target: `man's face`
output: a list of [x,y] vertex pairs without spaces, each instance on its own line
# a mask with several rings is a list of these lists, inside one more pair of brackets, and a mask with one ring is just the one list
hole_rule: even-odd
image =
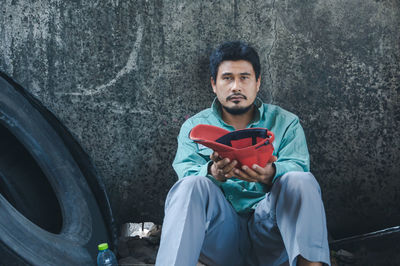
[[252,64],[250,62],[243,60],[239,60],[237,61],[223,61],[219,66],[216,81],[211,78],[211,82],[213,90],[222,106],[223,106],[225,110],[232,114],[242,114],[249,110],[254,102],[259,90],[261,77],[257,81]]

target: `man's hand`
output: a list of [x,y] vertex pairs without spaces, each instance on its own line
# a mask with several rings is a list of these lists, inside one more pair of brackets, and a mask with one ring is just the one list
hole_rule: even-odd
[[273,156],[266,166],[264,167],[254,164],[251,168],[247,166],[242,166],[242,169],[234,169],[234,174],[237,178],[250,182],[258,182],[263,183],[268,185],[272,185],[272,181],[276,171],[275,167],[273,163],[273,162],[277,160],[276,156]]
[[209,168],[209,173],[217,180],[223,182],[225,182],[227,178],[229,178],[233,176],[235,167],[237,165],[237,161],[235,160],[231,162],[229,158],[226,158],[222,159],[217,152],[214,151],[210,156],[210,158],[213,162]]
[[258,182],[270,185],[272,184],[272,181],[276,171],[275,167],[273,164],[277,159],[276,155],[272,157],[265,167],[254,164],[251,169],[247,166],[242,166],[242,169],[235,168],[237,161],[235,160],[231,162],[229,158],[222,159],[217,152],[214,151],[210,156],[210,158],[213,162],[209,168],[209,172],[217,181],[225,182],[227,178],[234,176],[237,178],[250,182]]

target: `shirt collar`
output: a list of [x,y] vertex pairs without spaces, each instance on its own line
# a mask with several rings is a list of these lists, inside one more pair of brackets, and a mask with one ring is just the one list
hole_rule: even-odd
[[[262,116],[264,113],[264,105],[262,101],[258,96],[255,100],[254,104],[257,106],[254,119],[249,123],[248,127],[251,127],[259,122],[262,117]],[[222,123],[228,126],[222,119],[222,107],[220,103],[217,98],[216,96],[214,99],[211,107],[213,112],[219,119]]]

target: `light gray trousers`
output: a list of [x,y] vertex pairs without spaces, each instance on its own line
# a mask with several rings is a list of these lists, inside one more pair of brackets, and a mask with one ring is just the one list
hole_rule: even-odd
[[228,266],[243,265],[279,265],[288,261],[291,266],[296,265],[298,254],[311,261],[319,261],[330,265],[325,214],[319,186],[312,173],[296,172],[290,172],[276,180],[270,191],[266,196],[257,206],[253,214],[245,215],[238,215],[230,204],[225,198],[221,190],[207,177],[195,176],[186,177],[178,181],[171,189],[167,197],[161,240],[156,262],[157,266],[187,266],[196,265],[199,258],[204,263],[211,266],[216,265]]

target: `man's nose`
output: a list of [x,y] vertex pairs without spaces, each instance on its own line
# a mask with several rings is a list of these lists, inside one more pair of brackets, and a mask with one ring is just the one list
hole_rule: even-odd
[[240,80],[236,79],[235,79],[232,85],[232,89],[230,89],[234,92],[239,92],[241,91]]

